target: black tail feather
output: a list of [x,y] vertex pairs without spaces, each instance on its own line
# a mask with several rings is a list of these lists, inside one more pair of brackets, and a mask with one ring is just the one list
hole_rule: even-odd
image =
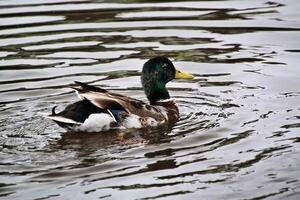
[[69,131],[70,131],[77,125],[66,123],[65,123],[53,120],[53,121],[61,127]]
[[55,111],[55,110],[57,107],[58,106],[54,106],[52,109],[52,115],[57,115]]

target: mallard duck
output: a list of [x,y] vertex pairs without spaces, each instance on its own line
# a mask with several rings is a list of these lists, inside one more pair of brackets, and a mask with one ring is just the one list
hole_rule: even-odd
[[55,112],[56,106],[52,110],[52,114],[47,115],[46,117],[53,120],[60,126],[68,131],[77,132],[98,132],[113,129],[135,128],[150,127],[173,123],[177,121],[179,117],[179,110],[174,100],[170,98],[166,85],[170,81],[174,79],[190,79],[194,77],[190,74],[177,70],[169,59],[165,57],[156,57],[147,61],[144,65],[142,70],[141,81],[146,95],[149,101],[149,104],[139,100],[126,96],[114,93],[101,88],[90,85],[80,82],[75,82],[79,87],[73,88],[76,92],[81,100],[75,103],[69,105],[62,111],[58,113]]

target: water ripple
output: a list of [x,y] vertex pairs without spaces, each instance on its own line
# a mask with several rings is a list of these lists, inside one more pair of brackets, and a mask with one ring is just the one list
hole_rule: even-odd
[[[81,199],[185,199],[299,199],[299,193],[299,113],[299,46],[299,5],[296,0],[276,1],[259,0],[234,2],[230,1],[179,1],[173,2],[125,1],[49,0],[30,0],[26,1],[4,0],[0,2],[0,72],[0,177],[1,197],[12,199],[69,199],[75,197]],[[192,73],[196,78],[186,81],[174,81],[168,84],[170,94],[176,101],[180,110],[180,119],[175,125],[142,130],[111,131],[102,133],[66,133],[51,122],[42,118],[39,114],[49,112],[57,104],[59,109],[78,99],[70,87],[74,86],[74,81],[82,81],[146,101],[140,82],[141,67],[146,60],[157,55],[169,56],[178,68]]]

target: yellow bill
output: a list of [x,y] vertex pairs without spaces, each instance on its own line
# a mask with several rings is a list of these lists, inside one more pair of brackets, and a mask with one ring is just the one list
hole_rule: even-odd
[[181,70],[176,69],[175,79],[192,79],[195,77],[193,75],[185,72],[179,71]]

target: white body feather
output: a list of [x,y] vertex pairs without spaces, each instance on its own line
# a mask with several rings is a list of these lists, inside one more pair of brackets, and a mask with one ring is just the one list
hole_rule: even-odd
[[74,131],[91,132],[98,132],[108,130],[111,128],[111,123],[115,122],[114,121],[114,120],[111,116],[111,115],[105,113],[101,113],[99,114],[92,114],[80,125],[75,127],[74,130]]
[[[61,116],[44,116],[46,117],[59,122],[66,123],[73,125],[73,126],[68,127],[68,131],[70,129],[75,132],[99,132],[108,130],[112,128],[111,125],[116,122],[114,116],[113,118],[110,114],[104,113],[98,113],[96,114],[92,114],[82,123],[76,122],[71,119],[65,118]],[[138,116],[133,114],[129,114],[121,123],[117,126],[115,128],[123,129],[132,128],[141,128],[147,126],[156,126],[160,124],[154,119],[150,117],[145,118],[141,118]]]

